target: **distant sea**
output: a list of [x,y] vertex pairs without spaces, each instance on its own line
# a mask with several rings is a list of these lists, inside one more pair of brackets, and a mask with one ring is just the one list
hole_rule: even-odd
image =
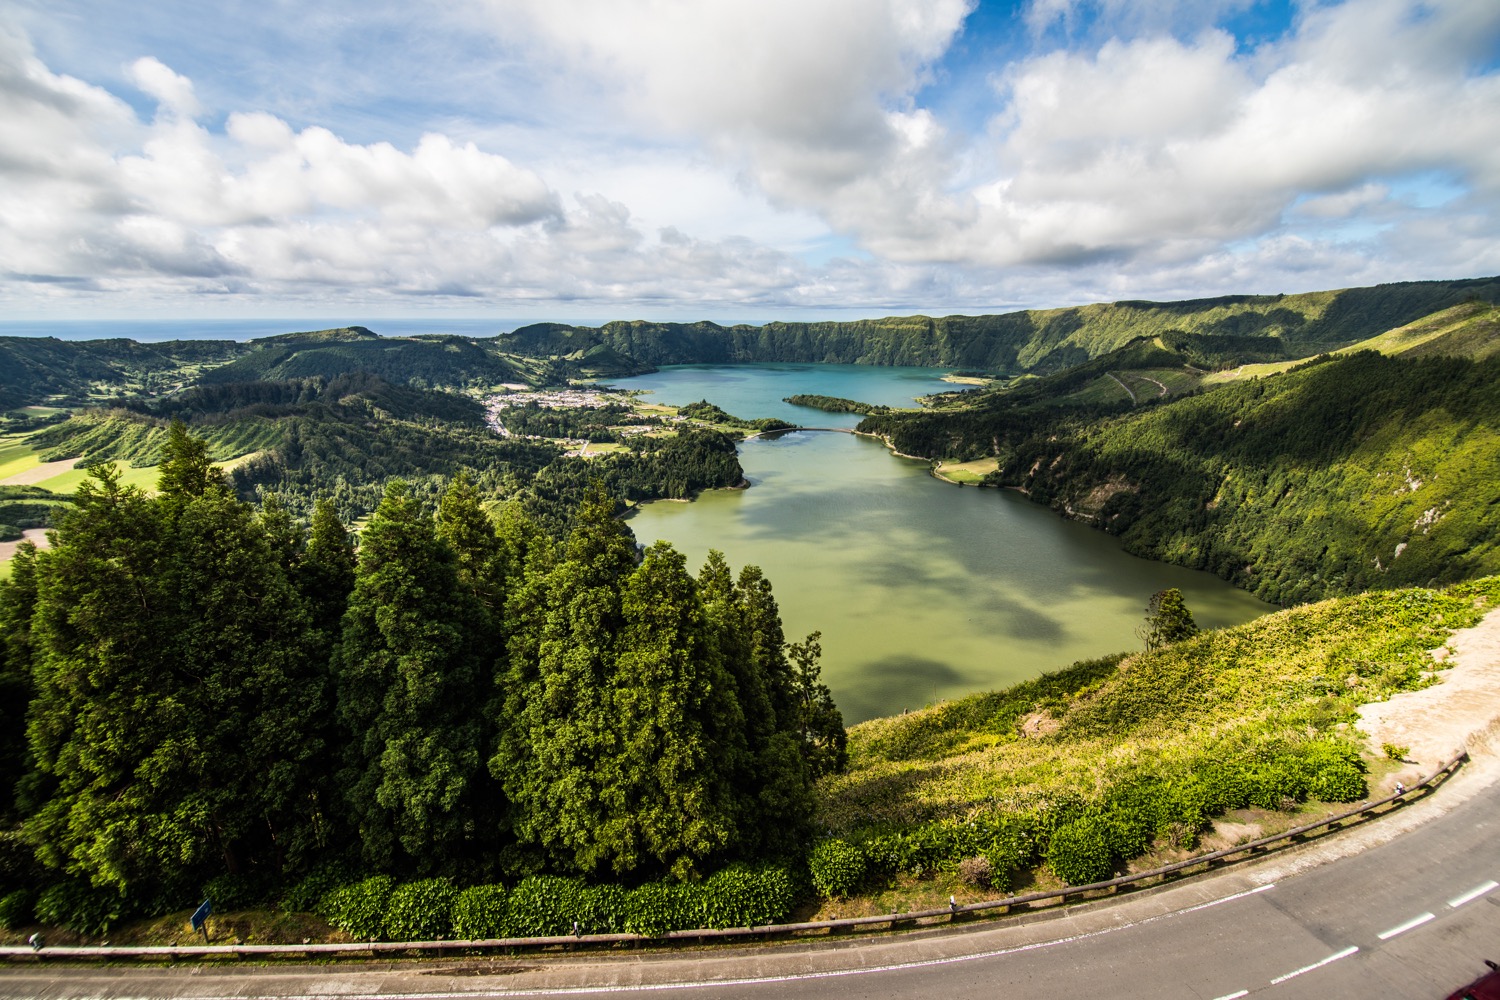
[[[360,325],[385,336],[407,336],[423,334],[446,334],[489,338],[542,320],[493,318],[309,319],[219,319],[0,321],[0,336],[52,337],[70,341],[125,338],[141,342],[157,342],[171,340],[227,340],[244,341],[280,334]],[[577,325],[596,325],[595,321],[572,321]]]

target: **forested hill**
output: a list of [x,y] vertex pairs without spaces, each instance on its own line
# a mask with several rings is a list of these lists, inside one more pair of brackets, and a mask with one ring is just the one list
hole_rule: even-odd
[[156,395],[189,385],[201,372],[229,361],[250,349],[245,345],[229,341],[179,341],[140,343],[126,339],[63,341],[48,337],[0,337],[0,410],[44,402],[73,406],[125,395]]
[[1025,491],[1034,499],[1121,536],[1135,554],[1214,572],[1270,601],[1292,603],[1372,589],[1460,581],[1500,570],[1500,357],[1394,357],[1365,351],[1313,360],[1282,374],[1234,382],[1207,392],[1124,412],[1023,405],[997,397],[980,406],[941,412],[866,418],[860,429],[881,434],[902,453],[938,458],[999,458],[991,483]]
[[1404,283],[1297,295],[1233,296],[1168,303],[1124,302],[986,316],[902,317],[844,322],[720,326],[712,323],[612,322],[596,329],[549,323],[529,326],[496,338],[500,350],[508,354],[558,357],[601,349],[648,364],[790,362],[950,366],[1010,373],[1055,371],[1117,349],[1135,339],[1177,332],[1210,336],[1277,338],[1291,357],[1301,357],[1357,342],[1471,299],[1500,302],[1500,277],[1457,281]]

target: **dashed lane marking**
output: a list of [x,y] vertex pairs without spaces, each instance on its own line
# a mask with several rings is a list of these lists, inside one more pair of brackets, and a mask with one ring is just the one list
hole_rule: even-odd
[[1357,946],[1350,946],[1319,961],[1293,971],[1271,980],[1270,985],[1276,985],[1308,972],[1312,971],[1354,954],[1360,950]]
[[1483,884],[1448,902],[1449,908],[1457,908],[1483,895],[1500,886],[1500,882],[1488,881]]
[[1377,935],[1380,940],[1384,941],[1429,922],[1436,918],[1434,913],[1426,912],[1393,928],[1387,930]]

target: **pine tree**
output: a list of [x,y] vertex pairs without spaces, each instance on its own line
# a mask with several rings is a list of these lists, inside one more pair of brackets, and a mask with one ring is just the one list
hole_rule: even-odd
[[19,545],[12,559],[10,579],[0,580],[0,821],[8,822],[18,817],[17,787],[27,783],[33,769],[26,737],[26,714],[34,693],[31,623],[37,596],[37,547],[28,541]]
[[613,684],[614,721],[621,731],[619,764],[608,770],[614,785],[605,789],[606,814],[598,834],[599,845],[615,872],[634,872],[655,867],[685,878],[705,861],[740,841],[735,815],[741,811],[732,781],[745,770],[746,752],[743,717],[716,647],[708,639],[701,602],[681,554],[663,541],[651,547],[624,587],[621,610],[625,621]]
[[459,584],[457,560],[401,481],[392,481],[362,537],[356,577],[334,662],[338,688],[338,717],[349,738],[344,782],[366,859],[377,866],[437,870],[461,857],[470,846],[472,798],[482,794],[483,693],[473,644],[481,610]]
[[628,529],[614,518],[614,499],[595,483],[577,510],[561,561],[543,576],[533,576],[514,594],[509,668],[504,681],[505,702],[499,746],[490,763],[491,773],[501,780],[511,807],[511,825],[522,842],[540,846],[561,868],[591,873],[609,868],[614,855],[598,833],[619,804],[608,799],[618,781],[621,738],[611,694],[616,670],[617,639],[625,626],[619,594],[634,568],[635,548]]

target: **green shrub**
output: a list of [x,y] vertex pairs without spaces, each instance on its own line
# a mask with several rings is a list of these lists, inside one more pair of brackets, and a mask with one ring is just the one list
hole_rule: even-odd
[[1271,762],[1255,765],[1248,769],[1246,775],[1251,785],[1250,804],[1260,808],[1272,810],[1283,809],[1290,803],[1294,804],[1306,798],[1309,782],[1298,759],[1282,757]]
[[837,838],[820,841],[813,849],[808,862],[812,885],[819,895],[827,899],[844,898],[862,882],[866,870],[864,853],[857,847]]
[[1385,741],[1382,745],[1382,752],[1388,758],[1394,761],[1400,762],[1404,761],[1411,751],[1409,746],[1398,745]]
[[785,868],[769,865],[754,867],[734,863],[706,879],[697,888],[699,903],[695,923],[702,927],[720,928],[769,925],[783,921],[796,903],[796,887],[794,879]]
[[262,876],[241,874],[222,874],[208,881],[203,888],[203,896],[212,901],[214,912],[223,913],[256,908],[265,902],[271,894],[269,880]]
[[591,930],[588,923],[591,914],[591,892],[581,879],[541,875],[523,878],[511,892],[506,920],[506,936],[519,937],[552,936],[573,933],[575,920],[581,933]]
[[649,936],[658,936],[667,932],[691,927],[696,923],[695,888],[668,882],[656,882],[647,884],[628,892],[625,901],[624,928],[628,932]]
[[1308,794],[1324,802],[1351,802],[1366,798],[1368,787],[1364,776],[1367,766],[1355,748],[1347,744],[1330,740],[1319,740],[1302,747],[1301,756],[1308,780]]
[[499,938],[505,936],[508,911],[508,894],[503,885],[491,884],[471,887],[458,893],[454,901],[451,913],[452,932],[456,938],[466,940],[478,940]]
[[983,854],[990,867],[989,886],[997,891],[1008,892],[1014,884],[1015,872],[1031,862],[1032,846],[1025,834],[1017,829],[1002,832],[993,838]]
[[0,898],[0,929],[14,930],[32,923],[35,916],[36,893],[28,889],[19,889]]
[[127,915],[126,900],[113,889],[94,886],[86,882],[69,881],[54,884],[42,890],[36,901],[35,909],[37,920],[42,923],[62,927],[83,934],[103,934]]
[[431,941],[447,935],[452,929],[451,911],[458,892],[447,878],[433,878],[404,884],[394,890],[386,903],[384,925],[385,937],[395,941]]
[[1084,885],[1108,879],[1112,874],[1114,858],[1109,847],[1109,825],[1101,815],[1089,814],[1060,825],[1053,833],[1046,852],[1046,859],[1053,872],[1068,885]]
[[284,893],[277,907],[286,913],[316,913],[326,916],[325,898],[338,889],[355,881],[356,873],[346,864],[339,861],[318,866]]
[[385,927],[386,907],[394,889],[394,880],[388,876],[378,875],[337,889],[326,897],[323,905],[325,914],[330,923],[357,939],[374,939],[381,935]]

